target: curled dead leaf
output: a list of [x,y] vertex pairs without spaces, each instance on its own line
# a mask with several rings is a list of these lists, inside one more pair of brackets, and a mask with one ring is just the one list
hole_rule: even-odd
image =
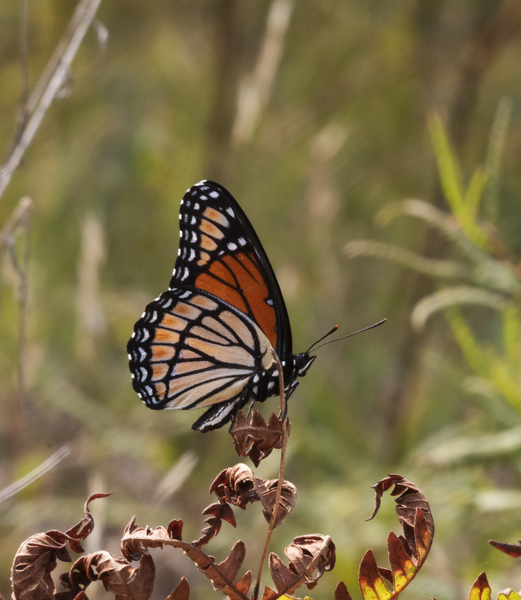
[[[248,456],[257,467],[263,459],[270,455],[273,449],[282,449],[283,427],[283,422],[273,412],[267,424],[258,410],[254,410],[251,421],[248,421],[242,411],[239,411],[230,432],[232,436],[235,449],[239,456]],[[289,420],[287,426],[287,433],[289,437]]]
[[210,493],[215,492],[216,496],[230,504],[244,509],[249,502],[253,502],[259,499],[254,483],[256,478],[251,469],[242,463],[221,471],[210,487]]
[[209,514],[210,516],[204,522],[208,524],[202,531],[200,538],[192,543],[200,547],[206,544],[215,536],[220,532],[223,520],[228,522],[235,527],[236,523],[235,516],[231,507],[231,506],[224,501],[212,504],[202,511],[203,515]]
[[58,560],[65,562],[71,562],[71,557],[65,545],[73,539],[61,532],[52,530],[45,533],[35,534],[23,542],[16,554],[12,565],[11,576],[13,596],[14,600],[45,600],[53,598],[55,590],[55,585],[50,573],[56,568]]
[[[371,519],[377,514],[380,504],[380,499],[384,492],[394,487],[391,493],[394,497],[398,494],[396,512],[403,529],[403,535],[397,536],[391,532],[388,537],[388,550],[391,569],[378,567],[372,551],[368,550],[363,557],[359,571],[359,583],[363,598],[367,600],[383,594],[389,600],[396,598],[410,583],[424,563],[431,548],[434,534],[434,524],[429,504],[417,486],[399,475],[393,474],[380,481],[374,486],[375,492],[375,507]],[[392,585],[392,590],[387,586],[382,577],[388,580]]]
[[75,540],[69,543],[72,550],[77,553],[83,553],[84,551],[79,540],[85,540],[92,531],[94,527],[94,520],[89,510],[89,505],[93,500],[110,496],[112,492],[108,493],[97,493],[90,495],[85,503],[84,508],[85,517],[84,517],[75,525],[66,531],[65,533]]
[[113,555],[106,551],[102,551],[84,556],[77,560],[68,573],[61,576],[60,578],[64,587],[68,588],[68,592],[58,594],[57,600],[74,600],[91,582],[101,580],[106,591],[112,592],[116,596],[116,600],[125,600],[129,598],[136,600],[149,600],[153,592],[155,577],[155,567],[152,558],[148,555],[144,556],[138,568],[132,567],[127,560]]
[[[285,565],[278,555],[271,553],[269,559],[270,574],[277,590],[277,594],[266,585],[262,600],[270,600],[276,596],[284,594],[291,594],[304,583],[310,590],[314,588],[318,580],[324,572],[332,570],[335,564],[336,556],[335,546],[330,537],[319,534],[312,534],[304,536],[298,536],[284,551],[290,562],[289,566]],[[311,576],[317,571],[316,577]]]
[[168,546],[182,549],[187,556],[195,563],[199,571],[211,580],[215,589],[220,590],[232,600],[247,600],[245,588],[249,588],[251,581],[251,573],[243,575],[235,584],[233,580],[241,566],[244,558],[244,544],[240,541],[236,543],[228,558],[216,565],[215,559],[204,552],[196,545],[172,537],[175,528],[171,530],[160,526],[153,529],[149,527],[137,527],[133,518],[127,526],[121,544],[121,548],[124,556],[128,559],[138,560],[142,557],[147,555],[149,548],[161,548]]
[[[255,488],[259,496],[264,509],[263,513],[268,523],[270,523],[275,505],[278,484],[278,480],[263,480],[256,477],[255,484]],[[297,497],[297,488],[290,482],[283,479],[282,483],[280,500],[275,521],[273,527],[275,528],[282,524],[291,513],[295,505]]]
[[53,530],[31,536],[23,542],[16,554],[13,563],[11,573],[13,596],[16,600],[44,600],[55,597],[55,585],[50,573],[56,568],[58,560],[65,562],[72,562],[67,546],[76,553],[84,552],[80,540],[86,539],[94,527],[94,521],[88,507],[90,502],[97,498],[106,497],[111,494],[92,494],[87,500],[84,507],[85,515],[79,522],[64,533],[59,531]]

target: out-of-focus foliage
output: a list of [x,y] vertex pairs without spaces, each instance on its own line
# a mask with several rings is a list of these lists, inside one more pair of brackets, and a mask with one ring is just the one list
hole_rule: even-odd
[[[286,475],[300,489],[296,507],[272,543],[278,555],[299,531],[333,533],[338,552],[334,578],[324,579],[320,594],[329,599],[339,578],[354,591],[359,557],[370,546],[381,563],[391,510],[374,523],[364,523],[367,485],[391,470],[417,482],[430,500],[438,534],[420,585],[439,600],[465,597],[477,574],[485,568],[493,589],[521,588],[521,574],[485,541],[490,538],[512,541],[520,536],[521,471],[518,412],[496,401],[497,392],[475,394],[463,385],[472,372],[443,316],[434,315],[423,334],[411,332],[410,313],[417,300],[432,292],[431,279],[421,280],[398,265],[363,257],[348,261],[343,249],[347,242],[362,238],[388,243],[446,265],[454,246],[440,237],[429,243],[430,230],[419,220],[396,220],[382,232],[374,228],[374,216],[391,202],[413,197],[432,201],[435,210],[448,211],[439,189],[426,116],[433,111],[441,115],[467,181],[474,165],[486,162],[490,131],[502,97],[511,97],[512,109],[502,155],[501,180],[492,183],[497,199],[489,215],[510,257],[521,254],[520,153],[521,43],[518,2],[479,0],[413,2],[197,0],[163,1],[103,0],[97,16],[109,34],[105,50],[91,28],[76,57],[62,99],[56,99],[0,202],[0,230],[24,195],[32,198],[26,304],[23,396],[19,395],[20,278],[16,268],[24,265],[25,236],[19,236],[11,254],[2,252],[0,279],[0,492],[54,457],[54,467],[0,503],[0,590],[7,597],[10,562],[23,538],[49,528],[50,515],[62,514],[65,528],[90,491],[114,491],[111,502],[93,509],[98,526],[86,551],[104,548],[117,554],[118,535],[130,512],[153,527],[181,512],[189,522],[205,507],[194,504],[194,491],[237,460],[226,430],[200,436],[189,429],[195,416],[179,411],[159,413],[145,409],[131,389],[124,344],[145,305],[167,287],[176,252],[178,206],[185,189],[205,176],[221,182],[238,199],[259,234],[280,280],[293,327],[295,351],[304,350],[337,322],[344,334],[387,316],[386,326],[320,350],[317,361],[290,401],[291,434]],[[23,81],[19,59],[21,4],[10,0],[0,3],[0,145],[6,149],[14,133]],[[29,87],[34,87],[75,9],[69,0],[45,0],[28,4]],[[507,330],[505,358],[518,351],[517,315],[509,313],[508,323],[488,308],[465,308],[466,326],[491,369],[490,350]],[[168,561],[169,581],[157,581],[157,598],[166,596],[187,565],[157,552],[157,561]],[[474,451],[432,460],[431,448],[474,442]],[[247,520],[252,541],[266,528],[263,517]],[[468,193],[472,199],[491,183],[478,174]],[[261,477],[276,477],[276,459],[263,461]],[[221,533],[223,556],[236,537],[230,527]]]

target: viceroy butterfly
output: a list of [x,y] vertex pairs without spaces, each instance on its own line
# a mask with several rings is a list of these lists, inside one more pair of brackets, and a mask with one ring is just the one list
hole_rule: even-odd
[[232,195],[222,185],[206,180],[191,187],[184,196],[180,208],[180,241],[178,254],[169,289],[149,304],[136,324],[127,348],[134,389],[145,404],[152,409],[186,409],[210,407],[193,425],[193,429],[204,432],[221,427],[235,417],[238,410],[251,400],[263,402],[269,397],[279,394],[278,374],[270,350],[274,348],[282,364],[286,394],[290,395],[297,385],[297,377],[304,376],[315,358],[307,352],[293,355],[290,323],[281,291],[267,256],[250,222]]

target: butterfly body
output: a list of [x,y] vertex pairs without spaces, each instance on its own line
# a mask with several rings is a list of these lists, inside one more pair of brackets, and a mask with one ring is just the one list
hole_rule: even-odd
[[135,326],[127,347],[134,388],[144,403],[152,409],[176,408],[180,409],[205,408],[209,409],[192,425],[195,430],[206,431],[220,427],[234,417],[239,409],[250,401],[263,401],[280,393],[278,372],[273,358],[272,347],[281,360],[287,397],[295,389],[297,376],[303,376],[315,358],[306,353],[293,355],[290,324],[282,295],[273,271],[256,233],[239,205],[223,187],[213,182],[204,181],[189,189],[182,200],[180,212],[180,244],[176,263],[169,289],[148,305]]

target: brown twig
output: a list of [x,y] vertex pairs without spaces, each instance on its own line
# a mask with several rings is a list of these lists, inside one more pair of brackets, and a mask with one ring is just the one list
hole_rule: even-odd
[[284,386],[284,376],[282,366],[278,357],[273,347],[271,350],[273,359],[277,368],[279,379],[279,385],[281,405],[281,415],[284,419],[282,425],[283,429],[281,451],[279,474],[275,502],[270,522],[268,528],[267,536],[257,574],[252,600],[257,600],[260,584],[262,570],[273,532],[275,523],[278,513],[280,502],[285,463],[287,439],[288,435],[286,401]]
[[80,0],[63,37],[56,49],[26,105],[26,120],[20,130],[16,132],[12,149],[6,161],[0,168],[0,198],[9,183],[13,173],[19,165],[45,114],[60,88],[67,79],[70,66],[85,34],[93,19],[101,0]]

